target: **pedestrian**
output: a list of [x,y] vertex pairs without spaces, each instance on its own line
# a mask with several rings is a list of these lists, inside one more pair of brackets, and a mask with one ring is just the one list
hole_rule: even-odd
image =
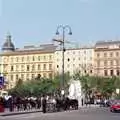
[[83,98],[81,99],[82,107],[84,105],[84,101]]
[[45,113],[46,113],[46,109],[47,103],[45,95],[43,95],[42,104],[42,112]]
[[9,99],[8,99],[9,111],[12,112],[14,110],[13,105],[13,99],[11,95]]

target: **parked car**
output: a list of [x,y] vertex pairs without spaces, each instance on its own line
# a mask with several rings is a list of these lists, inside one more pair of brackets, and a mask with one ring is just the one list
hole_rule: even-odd
[[115,100],[111,103],[110,110],[112,112],[118,112],[119,111],[120,113],[120,100]]

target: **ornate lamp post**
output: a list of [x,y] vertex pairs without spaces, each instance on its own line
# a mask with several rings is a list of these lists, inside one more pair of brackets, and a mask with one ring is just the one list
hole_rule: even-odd
[[72,31],[70,26],[68,25],[63,26],[65,25],[60,25],[57,27],[56,34],[56,35],[60,35],[60,31],[61,29],[62,39],[63,40],[55,40],[54,38],[54,41],[60,42],[62,46],[62,75],[61,88],[61,93],[63,96],[65,92],[64,91],[64,81],[65,83],[64,78],[64,59],[65,45],[64,47],[65,41],[65,32],[67,32],[67,34],[72,35]]

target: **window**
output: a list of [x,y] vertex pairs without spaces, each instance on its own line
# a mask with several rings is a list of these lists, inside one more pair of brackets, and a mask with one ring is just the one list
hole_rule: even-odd
[[24,71],[24,65],[21,65],[21,70]]
[[22,57],[22,62],[24,62],[24,57]]
[[119,76],[120,74],[119,70],[116,70],[116,75]]
[[110,75],[113,76],[113,70],[110,70]]
[[97,53],[97,57],[100,57],[100,53]]
[[39,80],[41,78],[41,74],[38,74],[37,77]]
[[16,61],[17,63],[19,59],[17,58],[19,57],[16,57]]
[[17,64],[16,66],[16,71],[20,70],[19,69],[19,66]]
[[120,56],[119,55],[119,52],[116,52],[116,57]]
[[18,73],[16,76],[16,80],[18,80],[19,76],[18,78]]
[[29,65],[27,65],[27,71],[31,70],[30,69]]
[[84,54],[86,54],[86,51],[84,51]]
[[29,74],[28,73],[26,77],[27,77],[28,80],[29,78]]
[[107,66],[107,61],[105,60],[104,62],[104,66]]
[[49,55],[49,60],[52,60],[52,55]]
[[13,65],[12,67],[11,65],[11,71],[15,70],[14,69]]
[[43,70],[46,70],[46,64],[43,65]]
[[119,66],[119,60],[116,60],[116,65]]
[[27,56],[27,61],[29,61],[29,56]]
[[33,56],[32,60],[33,58],[33,61],[35,61],[35,57]]
[[90,70],[91,75],[92,74],[92,70]]
[[11,62],[13,62],[13,57],[11,57]]
[[11,81],[13,81],[13,75],[11,75]]
[[46,77],[46,73],[43,73],[43,77]]
[[32,80],[34,78],[34,74],[32,74]]
[[68,63],[70,61],[69,57],[68,59]]
[[106,70],[104,70],[104,75],[107,76],[108,76],[108,71]]
[[39,64],[38,66],[38,70],[40,70],[41,69]]
[[107,57],[107,53],[104,53],[104,57]]
[[111,51],[110,56],[111,57],[113,57],[113,53]]
[[32,71],[36,70],[35,69],[35,66],[33,64],[32,66]]
[[73,58],[73,61],[75,61],[75,58]]
[[77,59],[80,60],[80,57]]
[[52,70],[52,64],[49,64],[49,70]]
[[59,65],[57,65],[57,68],[59,68]]
[[49,73],[49,78],[52,78],[52,73]]
[[40,56],[38,56],[38,61],[40,61]]
[[46,60],[46,56],[44,56],[43,59]]
[[99,68],[100,64],[100,61],[97,61],[97,65]]
[[111,63],[111,67],[113,65],[113,61],[111,59],[110,65]]

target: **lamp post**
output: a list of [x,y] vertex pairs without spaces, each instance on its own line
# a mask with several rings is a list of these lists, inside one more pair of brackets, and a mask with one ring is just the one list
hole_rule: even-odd
[[66,32],[70,35],[72,35],[72,31],[70,26],[68,25],[63,26],[65,25],[60,25],[57,27],[56,34],[56,35],[60,35],[60,29],[62,33],[62,40],[57,40],[53,39],[55,40],[53,41],[60,42],[62,46],[62,75],[61,88],[61,93],[63,96],[65,92],[64,91],[64,59],[65,45],[64,47],[65,41],[65,32]]

